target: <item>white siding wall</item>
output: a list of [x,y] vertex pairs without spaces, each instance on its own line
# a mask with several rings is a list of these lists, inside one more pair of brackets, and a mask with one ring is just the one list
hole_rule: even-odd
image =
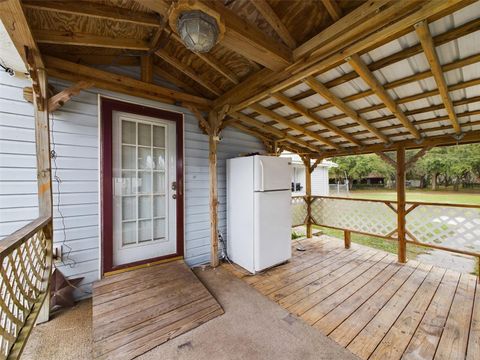
[[[84,293],[78,292],[77,296],[87,296],[91,283],[99,277],[99,230],[98,113],[98,93],[109,96],[154,107],[183,112],[185,117],[185,256],[188,263],[193,265],[209,261],[210,242],[209,234],[208,138],[201,132],[193,115],[186,109],[105,91],[90,89],[75,97],[53,115],[53,139],[57,156],[57,175],[62,181],[60,185],[61,194],[60,207],[65,223],[65,236],[58,207],[57,185],[54,181],[54,227],[55,244],[64,242],[71,248],[69,265],[56,264],[66,275],[86,277],[83,283]],[[23,100],[22,89],[28,82],[9,77],[2,72],[0,79],[0,236],[6,236],[37,216],[36,173],[33,112],[32,105]],[[255,138],[232,129],[226,129],[218,148],[219,168],[218,172],[219,198],[219,226],[222,233],[226,235],[225,159],[247,152],[262,151],[264,146]],[[52,81],[58,91],[69,85],[64,82]]]
[[312,174],[311,180],[312,184],[311,183],[312,189],[312,196],[329,196],[329,186],[328,167],[322,166],[317,166],[317,167]]

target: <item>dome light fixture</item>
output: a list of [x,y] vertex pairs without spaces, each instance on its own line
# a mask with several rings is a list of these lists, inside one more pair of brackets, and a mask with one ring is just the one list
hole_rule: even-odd
[[190,50],[197,53],[205,53],[210,51],[220,40],[225,30],[225,27],[218,13],[214,11],[199,1],[193,0],[180,0],[175,6],[169,17],[170,26],[177,34],[185,46]]
[[201,53],[209,52],[217,42],[219,33],[219,29],[216,20],[208,14],[198,10],[194,10],[181,13],[177,21],[177,26],[178,32],[185,46],[191,51]]

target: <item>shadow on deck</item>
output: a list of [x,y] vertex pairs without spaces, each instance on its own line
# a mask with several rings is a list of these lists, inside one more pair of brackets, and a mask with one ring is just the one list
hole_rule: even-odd
[[276,267],[254,276],[248,275],[238,267],[227,264],[222,265],[257,290],[358,356],[363,359],[480,359],[480,287],[475,276],[412,261],[402,265],[396,262],[396,255],[354,244],[351,249],[344,249],[342,241],[324,236],[301,241],[307,251],[300,252],[293,248],[293,258],[289,263]]
[[222,314],[223,310],[216,300],[182,260],[131,271],[105,278],[94,284],[93,301],[93,358],[98,359],[132,359],[175,337],[180,335]]

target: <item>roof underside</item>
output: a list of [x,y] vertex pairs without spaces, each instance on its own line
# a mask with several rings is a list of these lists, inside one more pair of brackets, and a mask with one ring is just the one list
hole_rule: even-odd
[[[53,57],[97,68],[102,65],[140,66],[140,55],[152,55],[154,64],[154,73],[173,88],[211,100],[213,109],[224,109],[226,124],[253,134],[272,146],[314,157],[380,151],[393,148],[398,144],[419,147],[460,141],[471,142],[480,140],[480,1],[458,0],[449,5],[444,1],[395,0],[341,1],[226,0],[221,2],[205,2],[226,16],[227,34],[237,31],[232,24],[239,18],[247,25],[257,47],[266,39],[265,51],[270,54],[260,59],[227,36],[207,55],[198,55],[187,50],[165,23],[172,1],[110,0],[80,2],[63,2],[59,11],[58,1],[22,1],[30,28],[49,69],[66,71],[48,60]],[[362,31],[353,38],[355,27]]]

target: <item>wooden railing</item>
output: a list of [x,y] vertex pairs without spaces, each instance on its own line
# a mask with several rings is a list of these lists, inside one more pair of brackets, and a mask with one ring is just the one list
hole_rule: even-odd
[[[292,197],[292,225],[297,226],[311,224],[345,231],[345,244],[348,248],[350,241],[350,233],[358,233],[377,237],[398,242],[397,205],[396,201],[317,196]],[[405,243],[476,257],[480,265],[480,206],[470,205],[417,202],[407,202],[405,212]]]
[[1,259],[0,280],[0,359],[18,359],[21,354],[49,290],[49,280],[52,268],[52,222],[51,217],[41,217],[0,241],[0,255]]

